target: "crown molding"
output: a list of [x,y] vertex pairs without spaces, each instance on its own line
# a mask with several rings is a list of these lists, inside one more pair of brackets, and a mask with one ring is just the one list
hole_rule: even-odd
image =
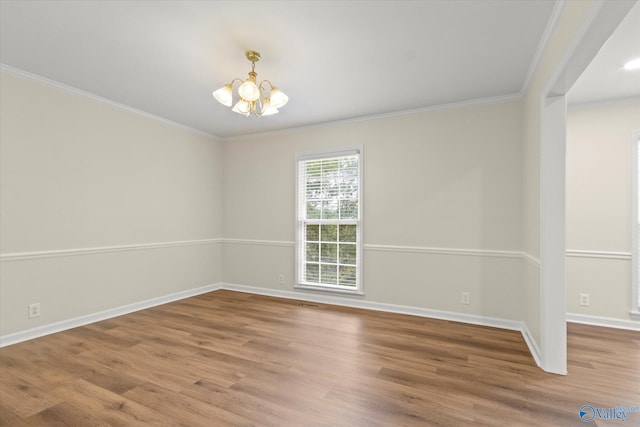
[[350,124],[383,119],[414,115],[428,112],[441,111],[483,105],[487,105],[518,100],[522,98],[522,92],[504,95],[429,106],[406,110],[319,123],[291,127],[270,131],[253,133],[227,137],[209,133],[184,125],[97,95],[8,65],[0,62],[0,70],[13,75],[31,80],[109,105],[115,108],[151,119],[203,136],[222,142],[230,141],[243,140],[287,134],[321,128],[346,125]]
[[282,135],[316,129],[346,125],[363,122],[392,118],[414,115],[429,112],[442,111],[482,105],[488,105],[519,100],[523,97],[521,93],[515,93],[506,95],[469,100],[423,107],[419,108],[359,117],[300,126],[296,126],[283,129],[225,137],[218,137],[222,142],[246,140],[265,137]]
[[520,91],[521,95],[525,94],[536,70],[543,53],[546,49],[552,34],[556,27],[559,18],[566,4],[566,0],[557,0],[555,4],[544,31],[543,35],[538,44],[536,51],[532,60]]
[[219,136],[190,127],[153,114],[142,110],[137,109],[104,97],[64,84],[60,82],[43,77],[8,65],[0,62],[0,71],[44,84],[48,86],[63,90],[74,94],[83,97],[102,103],[123,111],[131,113],[181,129],[192,133],[219,141],[222,139]]

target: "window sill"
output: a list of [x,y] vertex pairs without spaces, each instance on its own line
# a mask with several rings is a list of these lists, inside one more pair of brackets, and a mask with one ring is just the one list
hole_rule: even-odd
[[345,296],[364,297],[364,293],[359,290],[355,290],[335,288],[331,288],[322,286],[318,286],[299,284],[294,286],[294,290],[301,291],[310,291],[316,293],[329,294]]
[[640,320],[640,311],[632,311],[634,310],[630,311],[630,316],[631,320]]

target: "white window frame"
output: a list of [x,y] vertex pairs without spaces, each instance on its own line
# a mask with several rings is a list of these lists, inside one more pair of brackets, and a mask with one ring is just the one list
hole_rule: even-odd
[[640,320],[640,257],[640,240],[638,234],[640,231],[640,227],[638,223],[640,219],[639,208],[640,210],[640,182],[640,163],[639,159],[640,151],[640,130],[635,130],[632,134],[632,154],[631,156],[632,162],[631,205],[631,229],[632,235],[631,290],[631,296],[630,313],[632,318]]
[[[364,296],[363,275],[363,194],[363,165],[364,161],[362,145],[302,152],[296,153],[296,221],[295,244],[295,282],[294,289],[353,295]],[[312,283],[304,281],[304,268],[306,248],[305,243],[305,222],[318,222],[328,224],[339,224],[342,220],[309,220],[305,219],[306,207],[305,193],[306,185],[305,177],[302,173],[301,166],[303,162],[336,158],[351,155],[358,155],[358,217],[354,220],[348,220],[356,223],[356,286],[321,284]]]

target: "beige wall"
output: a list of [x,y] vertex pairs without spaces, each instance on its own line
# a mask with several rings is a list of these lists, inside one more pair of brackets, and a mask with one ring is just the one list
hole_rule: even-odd
[[[521,126],[519,100],[334,125],[224,142],[224,236],[233,241],[225,243],[223,254],[223,280],[228,283],[291,290],[293,286],[294,233],[295,153],[306,150],[362,144],[364,148],[364,287],[366,300],[509,319],[521,320],[522,298],[520,284],[521,258],[513,253],[520,251],[520,146]],[[472,305],[463,307],[460,301],[462,291],[471,292]],[[280,273],[285,274],[286,283],[280,286],[277,280]],[[479,254],[469,255],[464,249],[478,250]]]
[[[58,88],[3,72],[1,76],[0,141],[1,168],[0,245],[2,256],[0,284],[0,336],[6,334],[220,282],[220,244],[214,240],[222,237],[222,188],[221,143],[187,130],[155,120]],[[27,320],[27,304],[41,302],[42,317]],[[55,251],[71,251],[65,255]]]
[[[288,289],[293,285],[294,153],[324,147],[363,144],[365,160],[365,290],[367,300],[517,320],[521,319],[520,249],[520,117],[519,100],[295,131],[222,143],[49,85],[2,73],[2,217],[1,336],[219,282]],[[27,320],[27,304],[41,302],[42,317]],[[472,305],[460,305],[460,292],[471,292]],[[278,285],[278,274],[286,275],[286,284]]]
[[[631,165],[632,133],[640,130],[640,101],[596,106],[571,108],[568,113],[567,132],[567,271],[568,274],[567,309],[571,313],[631,320],[629,315],[631,292],[631,262],[628,258],[631,252],[631,188],[632,176]],[[590,307],[584,307],[579,305],[579,293],[590,294]]]

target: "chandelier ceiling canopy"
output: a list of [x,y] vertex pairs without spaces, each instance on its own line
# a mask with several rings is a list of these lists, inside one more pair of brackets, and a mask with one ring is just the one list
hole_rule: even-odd
[[245,56],[252,63],[252,68],[246,80],[239,78],[235,78],[229,83],[213,92],[213,96],[217,101],[226,106],[231,107],[233,103],[233,85],[237,82],[241,82],[237,90],[237,101],[231,110],[248,117],[252,113],[258,117],[272,115],[278,113],[278,109],[284,106],[288,101],[288,96],[283,93],[268,80],[263,80],[258,84],[256,81],[255,63],[260,60],[260,53],[256,51],[251,50],[245,52]]

